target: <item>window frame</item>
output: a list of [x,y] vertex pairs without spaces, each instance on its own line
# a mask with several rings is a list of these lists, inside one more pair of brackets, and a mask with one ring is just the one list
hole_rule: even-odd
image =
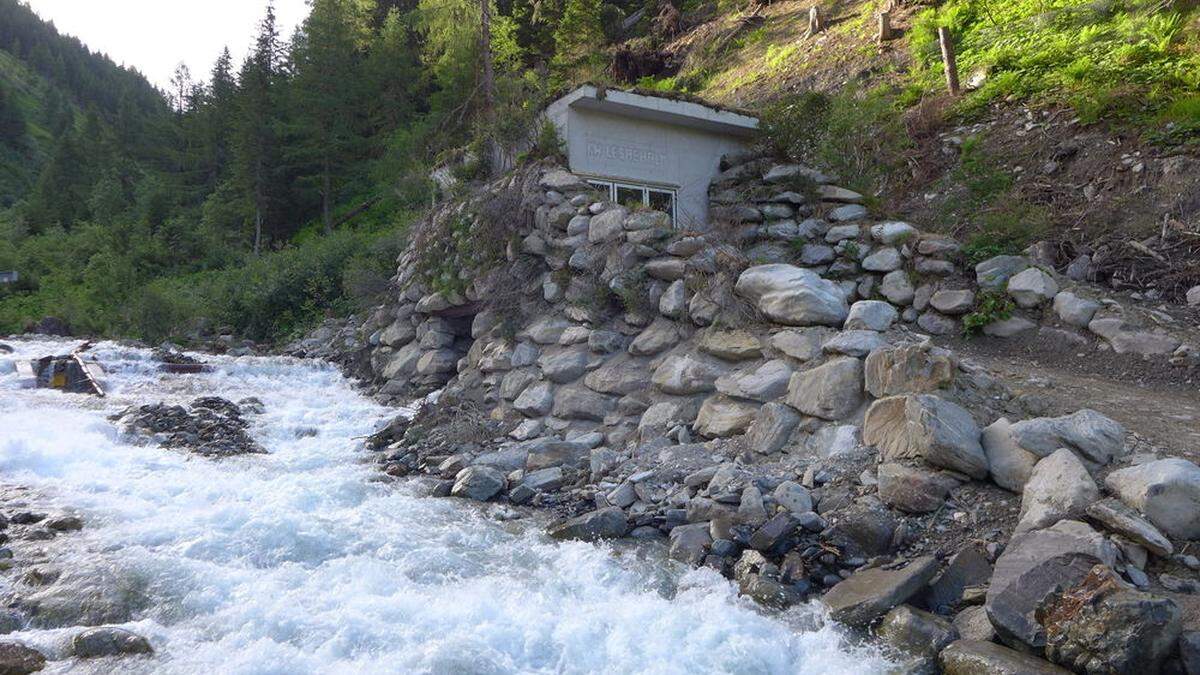
[[617,193],[619,189],[636,190],[641,192],[641,202],[643,206],[650,207],[650,197],[651,191],[670,195],[671,201],[671,208],[668,214],[673,228],[678,228],[678,191],[675,187],[645,183],[639,183],[622,180],[599,177],[584,177],[585,181],[594,188],[606,194],[608,200],[614,203],[620,203],[617,199]]

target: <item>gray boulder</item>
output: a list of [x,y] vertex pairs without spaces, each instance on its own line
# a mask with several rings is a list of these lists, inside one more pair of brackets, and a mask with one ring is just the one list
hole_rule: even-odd
[[985,290],[1001,290],[1006,288],[1009,281],[1013,276],[1031,267],[1033,263],[1027,258],[1019,256],[1001,255],[981,262],[975,266],[977,285]]
[[810,270],[783,264],[753,266],[741,273],[735,287],[736,292],[753,303],[768,318],[778,323],[797,326],[820,325],[840,326],[849,312],[845,297],[838,285],[822,278]]
[[1111,472],[1105,481],[1106,486],[1120,497],[1124,503],[1140,511],[1156,526],[1169,536],[1184,539],[1200,539],[1200,467],[1186,459],[1178,458],[1167,458]]
[[553,405],[554,399],[553,385],[548,382],[535,382],[524,389],[514,401],[513,406],[515,410],[528,417],[541,417],[549,413]]
[[758,338],[747,330],[721,330],[714,328],[709,328],[701,334],[698,347],[701,352],[728,361],[743,361],[757,359],[762,356],[762,347]]
[[746,431],[754,420],[759,409],[759,405],[737,400],[718,394],[704,400],[692,429],[702,436],[709,438],[721,438],[737,435]]
[[1068,448],[1091,462],[1104,465],[1123,454],[1125,430],[1119,423],[1093,410],[1084,409],[1070,415],[1054,418],[1036,418],[1011,424],[1011,436],[1018,446],[1040,457],[1046,457],[1060,448]]
[[670,319],[658,317],[634,339],[629,348],[629,353],[636,356],[651,356],[662,352],[678,343],[681,337],[676,323]]
[[904,603],[916,594],[932,579],[937,569],[937,559],[931,556],[911,560],[906,566],[898,569],[887,569],[880,567],[861,569],[829,590],[821,599],[829,610],[832,619],[853,626],[865,626],[895,607]]
[[1100,534],[1078,521],[1064,520],[1047,529],[1031,531],[1014,537],[997,560],[985,601],[988,615],[1001,638],[1010,643],[1018,643],[1037,648],[1045,647],[1045,630],[1034,614],[1052,592],[1078,584],[1096,564],[1112,565],[1116,557],[1116,548]]
[[732,397],[764,402],[772,401],[786,394],[793,371],[786,361],[779,359],[774,359],[755,366],[751,366],[723,375],[715,381],[717,391]]
[[588,361],[588,352],[586,348],[573,348],[554,353],[548,353],[541,356],[538,363],[547,379],[556,383],[569,383],[579,378],[585,373]]
[[1036,464],[1029,480],[1025,485],[1022,497],[1019,521],[1014,532],[1019,533],[1047,527],[1065,518],[1076,518],[1082,516],[1090,504],[1099,499],[1099,490],[1087,470],[1074,453],[1064,448],[1053,453]]
[[843,419],[853,413],[863,401],[863,376],[862,363],[858,358],[840,357],[812,369],[794,374],[790,380],[787,403],[802,413],[828,420]]
[[1005,418],[1001,418],[983,429],[980,440],[988,461],[990,474],[994,482],[1001,487],[1020,494],[1033,472],[1035,466],[1041,457],[1019,446],[1013,436],[1010,422]]
[[987,477],[988,463],[980,442],[980,432],[969,412],[957,405],[933,395],[921,394],[878,399],[867,411],[863,426],[863,442],[878,448],[885,462],[907,459],[921,459],[931,466],[953,470],[978,479]]
[[946,289],[935,292],[930,299],[930,304],[938,311],[944,314],[951,315],[965,314],[973,308],[975,301],[975,293],[969,290],[954,290]]
[[1081,328],[1086,328],[1100,308],[1100,304],[1089,299],[1081,297],[1067,291],[1062,291],[1055,296],[1053,306],[1060,319],[1066,323]]
[[874,350],[867,356],[864,367],[865,385],[868,392],[878,398],[910,393],[930,393],[950,386],[953,382],[957,366],[951,355],[943,350],[933,348],[927,344],[908,344],[889,349]]
[[884,275],[880,284],[879,291],[890,303],[904,307],[912,304],[915,296],[915,290],[906,271],[902,270],[896,270]]
[[958,632],[961,639],[973,641],[992,642],[995,638],[995,631],[991,624],[984,607],[980,606],[971,606],[960,611],[953,619],[953,624]]
[[685,525],[681,525],[672,529],[669,534],[669,556],[673,559],[691,565],[697,565],[703,561],[709,547],[712,543],[709,522],[701,522]]
[[885,641],[897,649],[924,658],[934,658],[945,648],[959,638],[958,631],[951,622],[937,615],[914,608],[908,605],[901,605],[886,613],[877,630],[877,634]]
[[19,642],[9,640],[0,642],[0,673],[7,675],[27,675],[41,670],[45,667],[46,659],[42,653]]
[[670,356],[655,369],[651,380],[654,385],[666,394],[684,395],[708,392],[715,389],[715,382],[724,372],[724,368],[717,364],[699,357],[683,354],[675,354]]
[[1040,269],[1031,267],[1011,277],[1007,284],[1007,292],[1014,300],[1018,306],[1026,308],[1036,307],[1054,298],[1059,289],[1057,282],[1048,274]]

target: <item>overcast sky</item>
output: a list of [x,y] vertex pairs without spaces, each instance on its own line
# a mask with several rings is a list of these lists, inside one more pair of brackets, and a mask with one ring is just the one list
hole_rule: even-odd
[[[42,18],[53,21],[59,32],[77,36],[94,51],[104,52],[116,62],[136,68],[158,87],[166,89],[176,65],[182,61],[188,65],[196,79],[206,78],[214,62],[224,47],[229,47],[236,63],[240,63],[248,51],[268,0],[25,0]],[[282,38],[288,38],[307,12],[306,0],[276,0],[275,4]]]

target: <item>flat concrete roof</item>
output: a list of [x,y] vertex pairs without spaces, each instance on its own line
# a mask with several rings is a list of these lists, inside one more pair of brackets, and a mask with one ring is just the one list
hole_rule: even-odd
[[758,118],[711,105],[662,96],[612,89],[602,89],[586,83],[560,98],[555,104],[564,104],[573,108],[592,110],[628,117],[644,119],[694,128],[736,136],[750,136],[757,130],[759,122]]

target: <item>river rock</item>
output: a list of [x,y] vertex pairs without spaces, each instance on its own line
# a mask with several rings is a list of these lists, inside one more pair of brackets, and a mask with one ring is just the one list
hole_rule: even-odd
[[1068,448],[1089,461],[1104,465],[1123,454],[1125,430],[1119,423],[1093,410],[1084,409],[1070,415],[1054,418],[1036,418],[1011,424],[1011,436],[1018,446],[1041,457],[1046,457],[1060,448]]
[[1079,521],[1064,520],[1047,529],[1036,530],[1014,536],[996,562],[985,603],[989,616],[999,635],[1007,642],[1014,641],[1039,649],[1045,645],[1045,628],[1036,620],[1035,611],[1053,591],[1078,584],[1096,564],[1112,565],[1116,557],[1115,547],[1101,535]]
[[840,326],[848,314],[846,299],[839,286],[809,270],[785,264],[771,264],[752,267],[741,273],[735,287],[735,291],[752,302],[766,317],[778,323],[797,326],[820,325]]
[[1048,659],[1076,672],[1091,673],[1160,673],[1164,662],[1174,649],[1182,629],[1180,608],[1170,599],[1127,589],[1112,570],[1098,565],[1077,585],[1051,595],[1036,614],[1046,630],[1045,653]]
[[1020,494],[1033,472],[1035,466],[1041,457],[1019,446],[1013,436],[1010,422],[1005,417],[1000,419],[983,429],[980,440],[989,464],[989,471],[994,482],[1001,487]]
[[973,641],[992,642],[995,638],[995,631],[987,616],[986,609],[982,606],[971,606],[962,610],[954,616],[953,624],[961,639]]
[[565,520],[550,528],[549,535],[557,539],[574,539],[588,541],[596,541],[604,539],[614,539],[624,536],[628,529],[628,523],[624,511],[616,507],[607,507]]
[[1035,656],[1017,651],[992,642],[968,640],[957,640],[940,653],[939,660],[945,675],[1070,675],[1070,671],[1063,669]]
[[881,567],[861,569],[829,590],[821,599],[829,610],[832,619],[853,626],[865,626],[893,608],[905,602],[921,590],[932,578],[938,568],[936,558],[928,556],[910,561],[905,567],[898,569],[885,569]]
[[691,565],[697,565],[702,562],[712,541],[709,523],[705,522],[676,526],[669,532],[669,556],[673,559]]
[[879,349],[871,352],[866,359],[864,369],[866,389],[875,397],[880,398],[909,393],[930,393],[950,386],[953,382],[957,365],[949,353],[926,344],[908,344],[889,349]]
[[717,391],[732,397],[764,402],[772,401],[786,394],[793,371],[786,361],[779,359],[774,359],[755,366],[748,367],[723,375],[715,381]]
[[1033,308],[1054,298],[1059,289],[1056,281],[1045,272],[1035,267],[1031,267],[1011,277],[1007,284],[1007,292],[1014,300],[1018,306],[1025,308]]
[[959,638],[957,630],[951,622],[934,614],[916,609],[908,605],[900,605],[888,612],[884,617],[877,629],[877,633],[884,641],[905,652],[925,658],[934,658],[945,648]]
[[506,477],[498,470],[487,466],[473,465],[462,470],[455,476],[455,482],[451,489],[451,495],[478,501],[486,501],[503,491],[506,485]]
[[46,658],[37,650],[15,641],[0,641],[0,673],[7,675],[27,675],[42,670],[46,663]]
[[863,442],[878,448],[884,461],[919,459],[934,467],[950,469],[978,479],[986,477],[988,470],[988,462],[979,441],[980,432],[969,412],[957,405],[933,395],[920,394],[885,398],[877,401],[868,409],[863,426]]
[[939,612],[957,605],[961,602],[968,586],[986,586],[992,574],[992,566],[985,551],[978,546],[970,544],[965,546],[952,556],[945,568],[930,584],[927,593],[922,596],[922,605]]
[[758,411],[759,405],[736,400],[719,394],[705,400],[701,407],[693,428],[699,434],[708,438],[719,438],[732,436],[744,432],[753,422]]
[[113,627],[100,627],[86,630],[77,634],[72,638],[70,646],[72,655],[81,658],[94,658],[134,654],[145,654],[152,653],[153,649],[146,638],[124,629]]
[[1184,539],[1200,539],[1200,466],[1179,457],[1158,460],[1112,472],[1105,480],[1106,486],[1120,497],[1123,502],[1145,514],[1147,519],[1169,536]]
[[1099,490],[1087,470],[1074,453],[1064,448],[1037,462],[1029,481],[1024,485],[1019,521],[1013,533],[1045,528],[1065,518],[1076,518],[1082,516],[1090,504],[1099,499]]
[[794,374],[790,380],[787,403],[802,413],[828,420],[842,419],[853,413],[863,401],[863,376],[862,363],[858,358],[840,357],[812,369]]
[[1105,499],[1089,505],[1086,510],[1088,516],[1108,529],[1129,539],[1144,547],[1151,553],[1160,557],[1169,557],[1174,551],[1173,545],[1154,525],[1144,519],[1134,509],[1115,499]]
[[908,513],[927,513],[936,510],[942,506],[951,489],[957,487],[958,481],[937,472],[919,468],[915,468],[892,462],[885,462],[879,466],[877,473],[879,496],[882,501],[892,507]]

